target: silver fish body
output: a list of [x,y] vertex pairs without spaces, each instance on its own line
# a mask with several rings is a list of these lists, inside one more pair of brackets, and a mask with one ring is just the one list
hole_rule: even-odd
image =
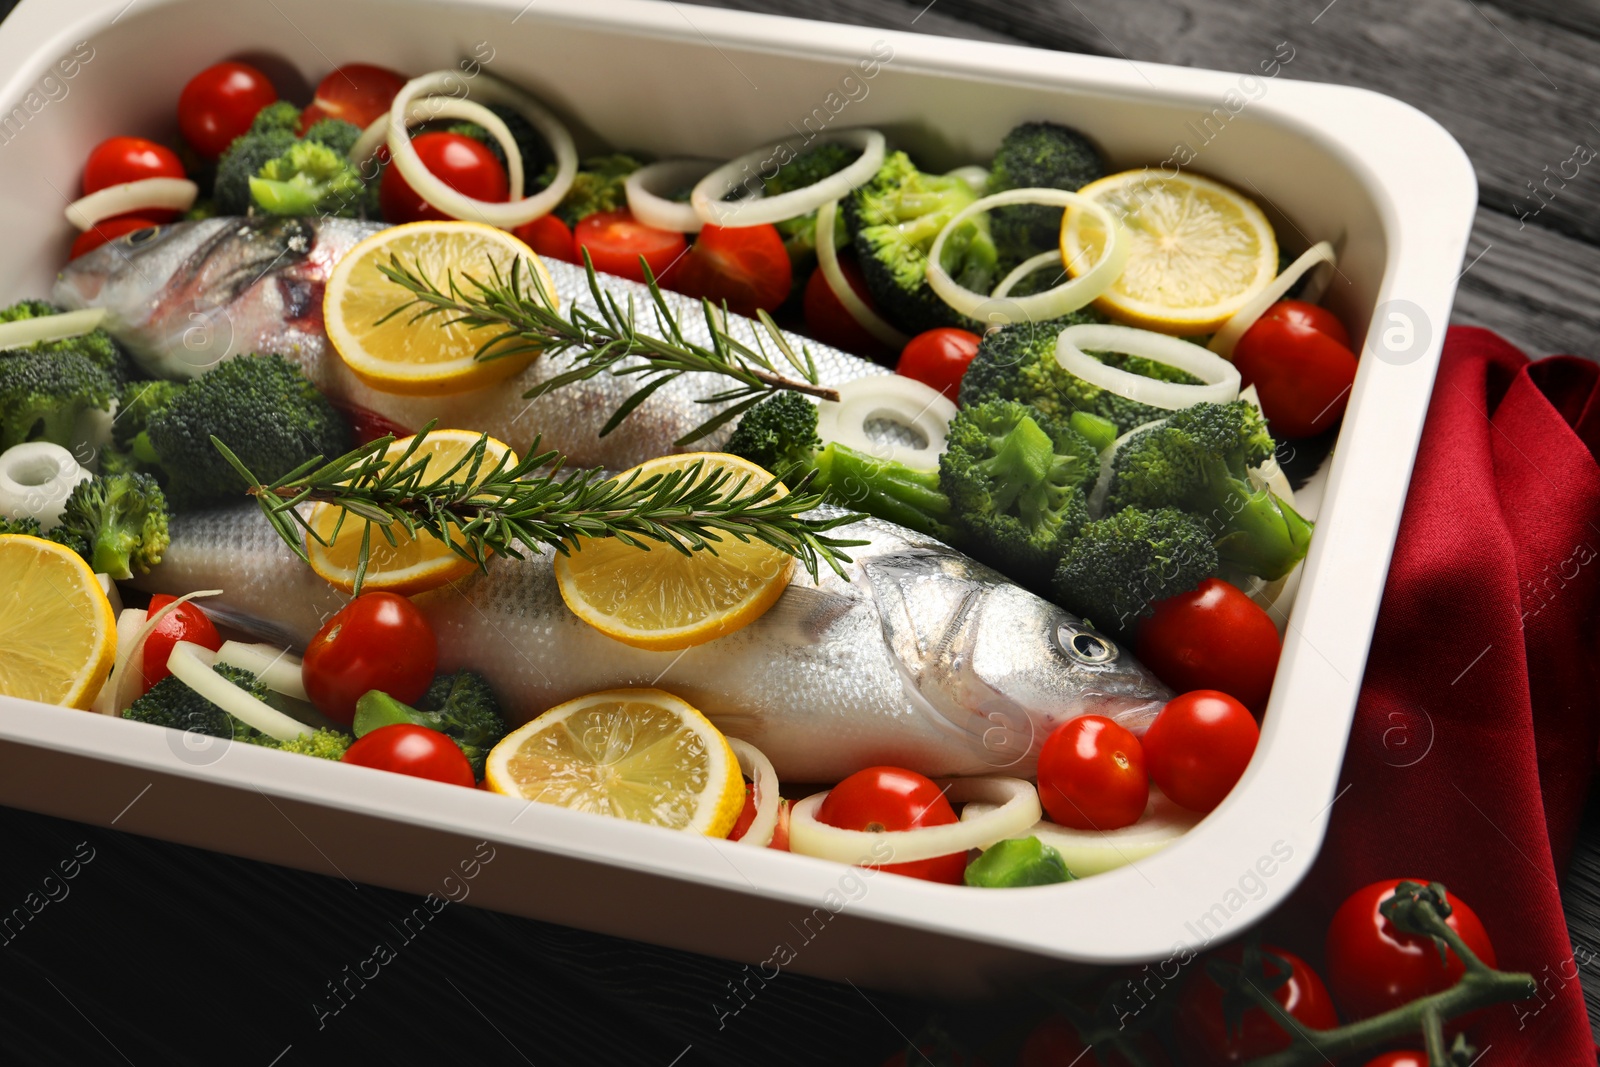
[[[505,382],[468,392],[437,397],[406,397],[377,391],[356,378],[329,343],[321,317],[324,286],[336,261],[362,239],[383,228],[383,224],[340,219],[216,218],[169,225],[127,235],[69,263],[57,279],[54,298],[68,308],[103,307],[109,311],[106,324],[153,377],[190,378],[222,359],[246,353],[279,353],[295,361],[320,390],[339,403],[372,411],[413,432],[435,418],[441,426],[486,432],[523,451],[539,436],[543,447],[560,449],[576,465],[623,468],[676,450],[673,443],[719,409],[697,401],[726,387],[725,378],[689,373],[658,390],[609,436],[598,436],[608,418],[637,386],[637,379],[605,375],[568,386],[531,402],[522,397],[529,388],[571,366],[570,357],[542,358]],[[800,338],[791,338],[796,350],[809,347],[824,385],[887,371],[867,361]],[[583,269],[570,264],[546,259],[562,308],[596,306]],[[709,343],[709,331],[698,303],[668,292],[665,296],[689,340]],[[635,300],[641,329],[655,328],[646,287],[607,275],[602,284],[621,301]],[[746,342],[754,338],[754,323],[731,315],[729,329]],[[726,438],[727,428],[696,447],[713,447]]]
[[[844,580],[825,570],[815,583],[801,570],[770,611],[734,634],[679,652],[645,652],[607,637],[573,615],[561,600],[548,551],[519,560],[496,558],[488,571],[415,598],[438,634],[441,670],[472,668],[489,678],[516,724],[584,693],[617,687],[658,687],[676,693],[706,713],[720,728],[761,748],[785,781],[832,782],[874,764],[904,765],[930,775],[1033,774],[1042,740],[1062,721],[1085,713],[1105,714],[1141,734],[1171,693],[1128,653],[1072,616],[939,542],[875,519],[840,529],[840,536],[864,539]],[[164,562],[134,584],[151,591],[177,594],[209,587],[227,591],[204,602],[219,619],[279,643],[301,648],[348,597],[324,583],[279,540],[255,508],[242,506],[177,516]]]

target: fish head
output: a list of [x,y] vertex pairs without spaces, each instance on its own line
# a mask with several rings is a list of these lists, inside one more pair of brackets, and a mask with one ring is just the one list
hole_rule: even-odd
[[955,552],[925,551],[870,561],[866,566],[879,607],[886,640],[914,702],[943,726],[964,736],[973,753],[972,771],[1032,775],[1043,742],[1060,723],[1085,714],[1102,715],[1140,735],[1173,693],[1123,647],[1067,611]]

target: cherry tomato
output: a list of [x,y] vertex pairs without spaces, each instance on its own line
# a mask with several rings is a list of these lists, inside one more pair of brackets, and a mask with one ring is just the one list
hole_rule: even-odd
[[912,338],[903,349],[896,367],[897,373],[920,381],[941,392],[952,401],[958,400],[960,383],[968,367],[977,353],[981,338],[971,332],[955,328],[943,327],[926,331]]
[[395,97],[406,82],[405,77],[385,68],[357,63],[337,67],[318,84],[313,102],[302,111],[298,132],[303,136],[316,121],[326,118],[343,120],[363,129],[387,112]]
[[406,598],[387,592],[370,592],[355,598],[327,621],[310,642],[303,659],[302,678],[311,701],[326,716],[345,726],[353,721],[357,698],[371,690],[379,690],[405,703],[413,703],[425,693],[433,677],[437,661],[436,637],[423,614]]
[[[804,290],[802,305],[807,334],[819,342],[883,363],[894,357],[895,353],[875,337],[855,319],[839,300],[819,266],[811,275]],[[855,295],[870,307],[872,303],[864,278],[854,258],[841,255],[838,260],[841,271]]]
[[1365,1067],[1429,1067],[1429,1057],[1425,1051],[1413,1050],[1399,1050],[1389,1052],[1367,1062]]
[[384,436],[406,437],[414,433],[411,429],[365,407],[329,397],[331,403],[348,422],[358,444],[367,444]]
[[757,310],[774,311],[787,299],[793,282],[791,263],[781,237],[773,225],[763,225],[729,228],[707,225],[700,231],[688,253],[672,272],[672,288],[691,297],[708,299],[719,307],[725,302],[731,312],[753,318]]
[[587,251],[596,271],[641,281],[645,278],[639,261],[642,256],[653,274],[665,284],[667,271],[685,254],[687,243],[683,234],[652,228],[636,221],[626,208],[612,211],[592,213],[579,221],[574,231],[574,240],[579,253]]
[[409,723],[386,725],[369,732],[351,744],[342,758],[343,762],[474,788],[476,784],[471,765],[457,744],[444,733]]
[[1127,730],[1104,716],[1082,715],[1059,725],[1041,747],[1037,773],[1040,801],[1052,820],[1066,826],[1087,830],[1110,830],[1132,825],[1144,813],[1149,797],[1149,781],[1145,766],[1145,755],[1139,740]]
[[[1237,1030],[1228,1030],[1223,1009],[1224,992],[1201,964],[1180,993],[1177,1020],[1181,1045],[1195,1056],[1199,1067],[1224,1067],[1287,1048],[1291,1041],[1283,1020],[1271,1016],[1259,1006],[1245,1010]],[[1276,956],[1290,965],[1290,976],[1271,993],[1278,1004],[1299,1026],[1324,1030],[1338,1025],[1338,1018],[1326,986],[1305,961],[1278,947],[1263,945],[1267,975],[1282,974]],[[1235,946],[1218,951],[1220,958],[1239,964],[1242,958],[1242,948]]]
[[[445,132],[428,132],[413,138],[412,143],[426,169],[454,190],[480,201],[501,202],[508,200],[509,181],[504,167],[481,142],[463,135]],[[409,185],[396,166],[390,165],[384,169],[379,188],[380,209],[385,222],[400,223],[428,220],[439,221],[451,218],[431,205]]]
[[[220,649],[222,640],[215,626],[206,614],[192,602],[184,602],[163,618],[146,638],[143,648],[143,659],[140,668],[145,682],[143,692],[170,675],[167,663],[176,642],[185,641],[200,645],[212,651]],[[164,594],[154,594],[146,611],[148,619],[177,598]]]
[[1357,360],[1349,346],[1349,336],[1335,317],[1321,308],[1298,301],[1282,301],[1273,305],[1236,343],[1233,359],[1245,387],[1254,384],[1274,435],[1294,438],[1315,436],[1337,423],[1342,416],[1357,369]]
[[537,218],[514,229],[513,234],[525,242],[538,255],[567,262],[581,264],[581,258],[577,252],[572,231],[562,219],[551,214]]
[[[86,195],[120,184],[154,178],[185,178],[185,171],[177,155],[167,147],[144,138],[119,136],[103,141],[92,150],[86,162],[82,179],[82,190]],[[139,211],[139,217],[158,222],[166,222],[176,217],[177,212],[171,209],[147,208]]]
[[278,93],[266,76],[254,67],[238,62],[223,62],[207,68],[192,78],[183,89],[178,104],[179,127],[186,142],[203,158],[214,160],[239,136],[246,132],[259,110],[278,100]]
[[154,229],[159,224],[147,217],[124,215],[104,220],[80,234],[75,238],[69,253],[69,259],[75,259],[123,235],[145,229]]
[[1199,690],[1181,694],[1170,701],[1145,733],[1143,745],[1151,779],[1173,801],[1190,810],[1207,813],[1216,807],[1233,788],[1249,763],[1260,735],[1255,719],[1244,705],[1229,695],[1213,690]]
[[1207,578],[1192,591],[1156,602],[1153,614],[1140,624],[1136,639],[1136,656],[1165,683],[1179,692],[1210,688],[1228,693],[1258,715],[1264,710],[1274,679],[1282,642],[1269,615],[1235,586],[1218,578]]
[[791,805],[789,800],[781,798],[779,804],[778,820],[772,840],[767,847],[783,851],[790,851],[790,833]]
[[[1341,1007],[1354,1019],[1366,1018],[1453,985],[1464,972],[1464,965],[1452,951],[1444,964],[1433,941],[1399,931],[1378,909],[1402,879],[1390,879],[1368,885],[1349,896],[1334,915],[1326,937],[1326,965],[1329,982]],[[1486,965],[1497,967],[1496,953],[1476,912],[1453,893],[1448,899],[1453,911],[1446,922]],[[1427,885],[1427,879],[1415,878],[1409,880]]]
[[[733,828],[726,839],[734,841],[742,840],[752,824],[756,814],[756,808],[753,793],[753,785],[747,782],[745,786],[745,802]],[[789,803],[786,799],[780,798],[778,808],[778,821],[771,841],[766,847],[788,851],[788,826],[789,818],[788,809]]]
[[[955,812],[939,787],[928,778],[914,771],[888,766],[875,766],[855,773],[836,785],[824,799],[816,813],[817,821],[840,828],[862,831],[896,831],[951,824],[957,821]],[[917,862],[883,865],[877,869],[935,882],[961,884],[966,865],[966,852],[961,852]]]

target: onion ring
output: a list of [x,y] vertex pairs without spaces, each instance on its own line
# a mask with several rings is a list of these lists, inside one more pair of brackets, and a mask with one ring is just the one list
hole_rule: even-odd
[[0,454],[0,514],[13,519],[32,518],[38,521],[41,533],[48,533],[58,525],[68,499],[78,484],[92,477],[91,473],[80,465],[70,450],[52,442],[34,441],[13,446]]
[[705,223],[691,204],[668,200],[647,186],[658,183],[673,187],[690,180],[697,181],[718,164],[710,161],[685,159],[658,162],[638,169],[628,176],[624,183],[628,206],[635,219],[647,226],[670,232],[697,233]]
[[727,227],[741,227],[780,222],[809,213],[831,200],[836,200],[870,180],[882,165],[887,142],[880,131],[862,128],[825,133],[821,137],[822,143],[841,142],[860,148],[861,155],[852,163],[808,186],[770,197],[761,192],[753,197],[727,203],[720,198],[738,186],[737,177],[768,162],[788,141],[781,141],[755,150],[722,165],[705,176],[695,187],[691,195],[692,208],[704,223]]
[[232,717],[278,741],[288,741],[314,732],[313,728],[271,707],[212,669],[216,656],[210,650],[192,642],[178,641],[174,646],[167,663],[169,671],[198,695],[214,704]]
[[[836,442],[878,459],[920,469],[937,468],[938,457],[945,449],[949,425],[957,412],[957,406],[937,390],[921,382],[901,375],[871,375],[842,383],[837,388],[840,400],[819,402],[818,435],[824,443]],[[925,448],[875,439],[866,429],[867,422],[880,418],[908,427],[927,439]]]
[[[1044,820],[1011,837],[1033,836],[1057,850],[1074,876],[1081,879],[1136,862],[1170,845],[1200,821],[1205,816],[1181,808],[1152,786],[1150,799],[1140,819],[1130,826],[1110,831],[1082,831]],[[962,820],[983,818],[993,811],[992,805],[974,802],[962,811]]]
[[[1056,358],[1060,366],[1071,374],[1122,397],[1153,407],[1175,410],[1203,402],[1225,403],[1238,398],[1241,377],[1239,371],[1222,357],[1198,345],[1171,336],[1137,328],[1110,324],[1081,324],[1065,327],[1057,337]],[[1143,357],[1181,369],[1201,378],[1204,384],[1194,385],[1158,380],[1110,366],[1086,354],[1085,350],[1104,351]]]
[[778,822],[780,801],[780,787],[778,777],[769,759],[755,746],[730,736],[727,740],[737,758],[740,768],[753,782],[753,797],[756,810],[753,820],[737,841],[757,847],[765,847],[771,844]]
[[[920,861],[985,847],[1028,830],[1043,817],[1036,787],[1026,781],[1009,776],[944,779],[945,794],[953,803],[982,802],[999,806],[971,820],[904,831],[873,832],[846,830],[820,823],[814,816],[828,792],[816,793],[791,807],[790,851],[853,865],[879,865]],[[890,849],[887,857],[881,854],[885,844]]]
[[236,667],[255,675],[267,689],[303,702],[311,703],[304,685],[302,674],[302,660],[288,651],[269,644],[250,643],[228,640],[222,644],[216,655],[215,662]]
[[[133,640],[122,668],[113,674],[110,680],[115,685],[113,705],[108,714],[117,715],[131,705],[146,681],[142,665],[144,645],[148,637],[165,618],[185,603],[197,598],[223,594],[223,590],[217,589],[192,592],[176,599],[146,618]],[[137,680],[130,683],[130,677]]]
[[81,231],[86,231],[107,218],[149,209],[164,209],[186,211],[194,205],[198,192],[198,185],[186,179],[158,177],[113,185],[85,196],[69,204],[65,212],[68,221]]
[[1217,330],[1208,346],[1212,352],[1231,359],[1235,346],[1249,328],[1307,272],[1325,263],[1331,268],[1336,268],[1337,257],[1331,242],[1320,241],[1302,254]]
[[839,264],[834,238],[838,200],[830,200],[818,208],[816,236],[816,244],[819,266],[830,289],[852,318],[876,339],[898,353],[911,339],[881,317],[858,295],[845,277]]
[[1059,251],[1046,251],[1038,254],[1024,261],[1007,275],[1002,280],[990,294],[991,299],[1004,299],[1021,280],[1042,267],[1054,264],[1059,265],[1063,262]]

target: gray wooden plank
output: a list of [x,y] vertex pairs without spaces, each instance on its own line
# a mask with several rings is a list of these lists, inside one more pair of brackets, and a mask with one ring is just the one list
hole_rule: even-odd
[[1600,360],[1600,247],[1483,208],[1479,208],[1454,307],[1453,321],[1491,327],[1534,357],[1565,352]]
[[1506,10],[1521,15],[1539,18],[1566,29],[1600,38],[1600,0],[1501,0],[1498,6]]

